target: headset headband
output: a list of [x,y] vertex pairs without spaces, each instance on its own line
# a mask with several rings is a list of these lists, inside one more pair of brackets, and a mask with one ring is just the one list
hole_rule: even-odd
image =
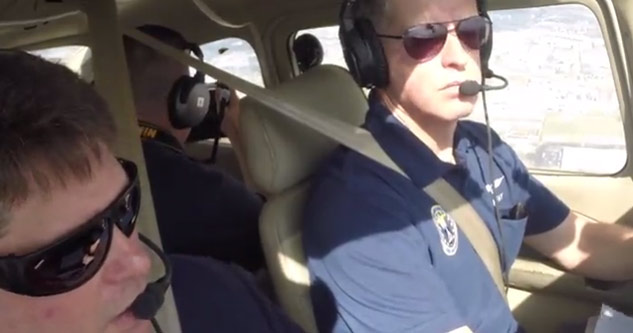
[[[204,61],[204,55],[202,51],[198,45],[194,43],[189,42],[188,41],[186,46],[188,50],[192,52],[200,61]],[[201,71],[197,70],[193,78],[199,82],[204,82],[205,73],[201,72]]]
[[[339,21],[345,29],[352,29],[354,26],[354,21],[357,17],[357,12],[356,7],[359,1],[364,1],[362,0],[346,0],[343,5],[339,17]],[[476,0],[478,14],[484,16],[488,16],[487,9],[487,4],[486,0]]]
[[358,0],[346,0],[342,7],[340,12],[339,19],[343,28],[348,31],[354,28],[354,21],[356,18],[356,12],[355,7]]

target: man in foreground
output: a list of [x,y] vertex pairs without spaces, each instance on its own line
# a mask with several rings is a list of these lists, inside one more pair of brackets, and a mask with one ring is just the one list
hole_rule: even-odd
[[[113,119],[104,100],[87,84],[68,69],[22,52],[0,50],[0,310],[1,331],[15,333],[94,333],[151,332],[150,321],[141,319],[131,306],[147,286],[150,260],[135,228],[140,202],[140,190],[135,163],[116,158],[111,150],[116,134]],[[172,285],[183,332],[299,332],[297,326],[260,294],[248,273],[208,258],[178,255],[170,257],[173,273]]]

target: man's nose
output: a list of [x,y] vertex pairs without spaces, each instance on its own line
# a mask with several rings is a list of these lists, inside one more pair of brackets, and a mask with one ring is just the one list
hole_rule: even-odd
[[464,45],[463,45],[454,29],[450,29],[443,49],[441,52],[442,62],[443,66],[447,68],[452,67],[459,70],[463,70],[467,63],[469,56],[468,50],[466,50]]
[[146,250],[142,246],[137,233],[132,234],[128,239],[119,229],[115,228],[113,238],[109,255],[103,269],[104,269],[103,276],[104,282],[117,284],[128,281],[138,281],[137,283],[144,283],[147,281],[151,267],[151,261]]

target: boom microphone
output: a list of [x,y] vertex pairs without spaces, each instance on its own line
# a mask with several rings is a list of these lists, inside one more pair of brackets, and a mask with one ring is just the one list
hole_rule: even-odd
[[[505,89],[508,85],[508,80],[501,76],[494,74],[490,69],[485,69],[483,73],[483,78],[495,78],[503,82],[498,86],[490,86],[473,81],[472,80],[463,82],[459,87],[459,93],[463,96],[474,96],[482,91],[483,106],[485,119],[487,138],[488,166],[487,175],[490,180],[493,176],[493,167],[494,163],[492,139],[492,130],[490,127],[490,123],[486,99],[486,91]],[[501,219],[497,201],[496,189],[493,186],[492,191],[492,195],[495,220],[497,225],[500,238],[499,246],[498,250],[500,255],[502,271],[505,272],[507,267],[507,263],[505,259],[505,239],[500,220]],[[505,285],[507,285],[507,274],[503,273],[502,277]]]
[[154,282],[148,284],[143,292],[139,295],[137,297],[131,307],[132,312],[136,318],[143,320],[148,320],[154,317],[164,302],[164,293],[163,288],[161,285]]
[[142,320],[148,320],[154,317],[163,304],[164,300],[164,295],[170,285],[172,270],[170,265],[165,255],[159,247],[144,235],[139,234],[139,238],[146,246],[160,258],[165,268],[165,274],[157,280],[148,284],[143,292],[135,299],[130,308],[135,317]]
[[483,86],[477,82],[472,80],[469,80],[464,82],[460,84],[459,89],[459,94],[465,96],[474,96],[478,94],[479,92],[483,90]]
[[460,95],[467,96],[474,96],[483,91],[500,90],[506,88],[508,85],[508,80],[501,76],[492,73],[491,76],[492,77],[502,81],[502,84],[498,86],[483,85],[475,81],[471,80],[463,82],[459,87],[459,91]]

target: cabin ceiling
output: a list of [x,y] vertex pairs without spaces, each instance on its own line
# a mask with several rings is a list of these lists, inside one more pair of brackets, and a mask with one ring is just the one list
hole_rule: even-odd
[[[313,9],[327,7],[335,8],[339,6],[341,0],[173,0],[116,0],[120,20],[124,26],[137,26],[148,23],[164,25],[181,32],[190,40],[198,43],[212,40],[217,37],[227,35],[226,29],[244,26],[251,23],[261,28],[285,16],[292,15],[300,15],[309,16]],[[0,0],[0,46],[5,47],[13,47],[78,36],[85,34],[87,30],[87,19],[81,10],[83,1],[106,1],[104,0]],[[212,15],[213,21],[199,9],[203,8]]]

